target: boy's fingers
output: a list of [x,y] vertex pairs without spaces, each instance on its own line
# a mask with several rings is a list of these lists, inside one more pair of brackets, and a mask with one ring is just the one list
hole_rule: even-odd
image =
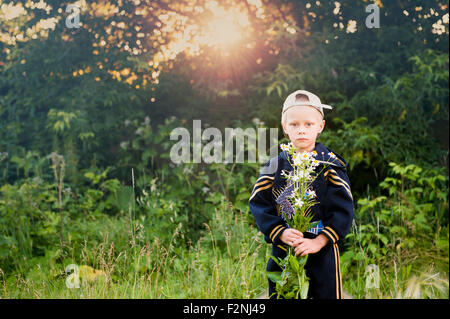
[[308,249],[300,246],[297,246],[294,250],[296,256],[300,255],[303,256],[304,256],[308,254]]
[[303,253],[303,251],[300,247],[296,247],[294,251],[295,251],[295,255],[297,256]]
[[286,244],[287,244],[294,247],[296,245],[295,242],[299,240],[303,239],[303,233],[295,229],[287,229],[283,234],[283,235],[285,234],[286,235],[284,240]]
[[303,237],[303,233],[295,229],[292,229],[292,233],[293,233],[298,236]]
[[295,237],[291,238],[290,239],[289,243],[291,246],[295,246],[295,244],[298,239]]
[[304,242],[304,238],[302,237],[303,238],[296,239],[293,243],[293,245],[297,246],[298,245]]
[[294,241],[301,239],[303,238],[297,235],[289,235],[291,236],[287,237],[289,240]]
[[282,241],[291,246],[292,246],[293,242],[297,239],[297,236],[294,236],[294,235],[290,233],[286,233],[286,234],[285,238],[283,235]]

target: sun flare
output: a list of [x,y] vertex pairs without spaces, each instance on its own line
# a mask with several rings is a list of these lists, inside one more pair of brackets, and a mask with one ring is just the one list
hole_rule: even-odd
[[234,19],[232,14],[227,14],[227,16],[221,17],[217,17],[210,21],[207,26],[207,33],[205,37],[205,44],[218,48],[223,49],[230,49],[234,45],[241,41],[245,35],[243,26],[235,19]]
[[[195,11],[198,15],[198,19],[193,19],[189,20],[182,17],[164,15],[159,18],[168,29],[173,28],[177,30],[173,33],[173,40],[166,45],[161,46],[161,53],[154,56],[153,63],[158,63],[161,61],[173,59],[182,52],[188,55],[199,55],[204,49],[211,48],[219,51],[224,57],[234,56],[244,48],[248,48],[252,46],[254,39],[251,38],[252,28],[249,18],[242,7],[223,8],[217,1],[211,0],[206,2],[202,7],[195,7]],[[180,25],[184,26],[181,30],[176,28]]]
[[202,46],[204,45],[227,51],[232,49],[247,37],[250,24],[249,21],[248,16],[237,8],[226,9],[222,7],[215,1],[210,1],[206,3],[205,8],[211,13],[211,17],[206,21],[204,25],[198,25],[199,29],[203,31],[194,40],[195,44]]

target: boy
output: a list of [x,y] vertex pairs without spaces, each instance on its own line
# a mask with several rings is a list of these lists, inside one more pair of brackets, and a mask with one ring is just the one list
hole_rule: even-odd
[[[282,175],[283,170],[287,172],[293,170],[287,158],[288,154],[283,151],[278,156],[271,159],[263,168],[256,182],[249,200],[249,207],[259,229],[264,235],[266,242],[272,243],[272,256],[282,258],[286,256],[287,246],[294,247],[295,254],[303,256],[309,255],[305,266],[306,274],[310,280],[308,298],[319,299],[342,299],[342,288],[339,258],[338,244],[346,235],[351,227],[354,211],[349,179],[346,173],[346,161],[341,157],[335,154],[320,143],[316,143],[316,139],[324,129],[323,108],[331,109],[331,106],[322,104],[317,96],[307,91],[299,90],[289,95],[284,102],[281,121],[284,132],[299,153],[315,151],[315,158],[321,163],[315,170],[321,173],[317,176],[312,184],[318,203],[311,207],[312,221],[320,221],[317,227],[304,233],[288,227],[281,215],[280,208],[276,203],[276,199],[286,186],[286,180]],[[269,271],[281,271],[280,267],[270,258],[266,270]],[[275,283],[269,279],[269,298],[276,298]]]

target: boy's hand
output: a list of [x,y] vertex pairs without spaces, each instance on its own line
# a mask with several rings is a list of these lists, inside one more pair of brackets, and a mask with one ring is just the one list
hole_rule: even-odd
[[321,234],[320,235],[313,239],[301,238],[295,241],[293,245],[295,247],[294,251],[296,256],[300,255],[303,256],[310,254],[316,253],[325,246],[328,242],[328,238]]
[[290,246],[294,247],[294,243],[299,240],[303,238],[303,233],[297,230],[292,228],[288,228],[283,231],[280,237],[280,240],[286,244]]

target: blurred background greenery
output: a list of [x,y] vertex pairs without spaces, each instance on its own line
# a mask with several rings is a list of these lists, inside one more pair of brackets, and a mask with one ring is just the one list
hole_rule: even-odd
[[[170,161],[170,131],[179,126],[192,131],[192,120],[200,118],[203,127],[279,128],[279,142],[284,142],[280,125],[281,102],[295,89],[307,89],[335,108],[326,114],[326,128],[319,140],[346,158],[355,202],[355,222],[340,251],[343,282],[348,298],[448,298],[448,122],[449,116],[448,69],[448,2],[436,1],[412,1],[184,0],[54,1],[0,0],[0,297],[7,298],[253,298],[264,295],[268,285],[263,268],[269,255],[248,209],[248,199],[259,171],[259,164],[175,164]],[[85,280],[80,289],[67,289],[64,268],[73,263],[102,271],[105,281]],[[381,278],[378,288],[366,288],[367,266],[377,264]],[[366,7],[374,2],[379,8],[380,28],[368,28]],[[69,4],[78,5],[80,28],[69,28],[66,22],[77,22],[66,9]]]

